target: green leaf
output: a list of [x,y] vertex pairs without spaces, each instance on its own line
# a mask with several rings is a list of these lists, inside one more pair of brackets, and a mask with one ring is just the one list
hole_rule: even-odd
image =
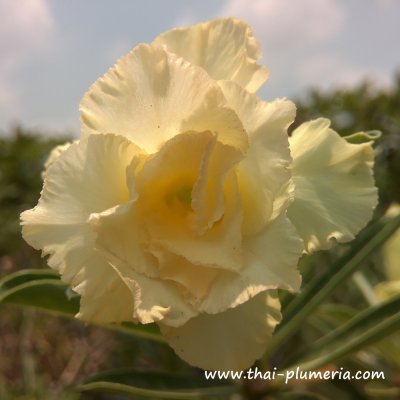
[[237,388],[232,382],[225,380],[207,380],[200,374],[157,371],[140,371],[132,369],[123,369],[119,370],[102,373],[88,379],[76,388],[81,391],[94,391],[114,393],[129,396],[139,396],[143,398],[162,399],[208,399],[218,397],[218,399],[228,399],[230,395],[237,392]]
[[321,335],[325,335],[331,332],[335,329],[347,322],[357,314],[357,310],[350,307],[346,305],[341,304],[327,303],[323,303],[309,318],[309,325],[317,332]]
[[[80,296],[71,290],[69,286],[60,280],[58,274],[50,270],[36,269],[29,269],[18,271],[3,278],[0,282],[0,303],[6,303],[37,308],[39,310],[66,317],[73,318],[79,310]],[[106,328],[141,337],[161,342],[166,342],[160,333],[157,324],[140,325],[126,322],[119,324],[96,324]]]
[[55,271],[48,269],[23,269],[25,270],[20,270],[8,275],[4,276],[0,281],[0,293],[19,285],[28,282],[35,280],[44,279],[59,279],[59,275]]
[[34,307],[55,313],[66,315],[73,315],[77,313],[79,309],[79,298],[68,300],[66,293],[68,286],[59,280],[53,279],[35,279],[15,286],[7,290],[0,290],[0,303],[9,303]]
[[400,314],[398,311],[400,308],[400,294],[377,306],[371,307],[358,314],[346,323],[319,340],[298,360],[292,361],[294,366],[301,365],[304,370],[319,368],[377,342],[396,332],[400,329]]
[[349,251],[336,262],[332,266],[329,270],[313,279],[303,288],[301,293],[288,304],[283,313],[284,318],[281,324],[278,328],[270,343],[270,349],[278,348],[283,343],[293,335],[303,326],[304,322],[317,307],[329,296],[333,293],[335,289],[347,279],[375,251],[400,227],[400,216],[393,218],[383,218],[372,224],[353,242]]
[[382,134],[382,132],[378,130],[370,130],[372,131],[358,132],[344,137],[344,139],[348,142],[354,144],[359,144],[377,140],[381,138]]

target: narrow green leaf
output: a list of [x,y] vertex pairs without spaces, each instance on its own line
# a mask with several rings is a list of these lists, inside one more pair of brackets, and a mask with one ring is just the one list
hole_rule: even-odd
[[81,391],[96,391],[114,393],[130,396],[140,396],[144,398],[161,399],[205,399],[215,395],[220,399],[227,398],[234,393],[237,393],[237,388],[232,382],[220,380],[216,381],[209,381],[200,375],[189,373],[180,373],[157,371],[141,371],[130,369],[109,371],[90,378],[76,388]]
[[312,370],[320,368],[328,364],[336,361],[342,358],[360,350],[365,347],[369,346],[387,337],[400,329],[400,313],[397,313],[361,333],[357,336],[353,337],[349,340],[343,341],[338,344],[336,348],[328,350],[320,354],[315,358],[302,362],[301,359],[297,365],[287,368],[288,371],[298,366],[300,370]]
[[342,283],[376,250],[400,227],[400,216],[391,219],[383,218],[373,224],[360,235],[353,243],[349,251],[336,262],[324,274],[317,276],[309,282],[299,295],[290,302],[284,311],[284,320],[278,328],[270,343],[270,349],[278,348],[285,341],[298,331],[299,328],[303,325],[306,318]]
[[[40,310],[65,317],[74,318],[75,314],[79,311],[80,296],[71,290],[69,286],[60,280],[58,274],[50,270],[38,270],[22,270],[4,277],[0,282],[0,303],[6,303],[37,308]],[[157,324],[140,325],[131,323],[122,323],[120,324],[96,324],[103,327],[136,336],[161,342],[166,342],[160,333]]]
[[79,309],[79,298],[68,300],[66,293],[68,286],[59,280],[53,279],[37,279],[25,282],[21,284],[0,292],[0,303],[10,303],[39,308],[51,312],[69,315],[73,315],[77,313]]
[[58,273],[50,269],[23,269],[7,275],[3,277],[0,281],[0,293],[19,285],[23,283],[41,279],[59,279]]
[[[291,360],[292,364],[301,363],[311,359],[322,357],[326,354],[335,352],[346,343],[358,343],[356,340],[370,330],[384,323],[386,319],[390,319],[394,316],[399,313],[400,305],[400,295],[389,299],[385,302],[369,308],[361,312],[339,327],[317,341],[308,349],[299,355],[297,359]],[[356,351],[350,346],[347,351],[351,352]],[[388,330],[389,334],[394,332]]]
[[389,318],[399,313],[400,307],[400,295],[389,299],[383,303],[377,305],[373,307],[370,307],[356,315],[356,316],[349,321],[330,333],[314,344],[313,349],[313,353],[317,353],[321,351],[324,351],[328,348],[335,348],[339,343],[347,341],[353,337],[357,337],[368,329],[375,326],[383,321],[384,319]]

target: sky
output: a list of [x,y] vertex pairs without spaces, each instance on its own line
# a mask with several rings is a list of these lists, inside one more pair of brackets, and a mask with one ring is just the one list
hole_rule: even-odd
[[301,98],[309,87],[317,87],[326,90],[339,87],[352,87],[364,79],[373,80],[377,87],[389,87],[393,74],[400,66],[400,0],[159,0],[0,0],[0,136],[17,123],[30,130],[40,130],[47,134],[79,133],[79,102],[85,92],[94,81],[105,73],[119,58],[141,42],[150,42],[160,33],[177,26],[182,26],[218,17],[235,16],[249,23],[263,50],[262,63],[270,69],[270,78],[258,94],[264,99],[271,100],[278,97]]

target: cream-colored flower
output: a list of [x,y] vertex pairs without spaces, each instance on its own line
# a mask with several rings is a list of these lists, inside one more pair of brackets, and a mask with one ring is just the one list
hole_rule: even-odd
[[330,120],[320,118],[303,124],[294,131],[290,139],[290,147],[293,159],[292,175],[295,186],[295,200],[289,207],[288,216],[305,242],[306,250],[310,252],[320,249],[328,249],[332,243],[332,239],[342,242],[350,241],[366,224],[371,218],[374,209],[377,203],[377,189],[374,185],[373,173],[372,169],[374,154],[371,142],[360,144],[350,144],[330,128]]
[[295,106],[285,99],[266,103],[253,94],[266,78],[266,70],[256,63],[260,50],[247,25],[235,19],[227,18],[168,32],[160,36],[150,45],[139,45],[124,57],[89,89],[81,102],[82,138],[53,158],[46,171],[43,191],[37,207],[22,214],[23,235],[27,242],[49,256],[48,262],[81,296],[79,318],[87,321],[157,323],[175,351],[188,362],[205,369],[245,369],[260,356],[280,316],[275,288],[298,291],[301,279],[296,267],[303,250],[303,243],[285,212],[293,199],[293,187],[287,128],[294,120]]

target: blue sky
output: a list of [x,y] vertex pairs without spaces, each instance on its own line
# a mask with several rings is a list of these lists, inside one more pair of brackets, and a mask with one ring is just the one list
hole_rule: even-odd
[[120,57],[140,42],[151,42],[156,35],[175,26],[185,25],[221,16],[236,16],[249,22],[263,49],[262,63],[270,68],[270,78],[259,93],[267,101],[277,97],[299,98],[304,94],[308,86],[324,88],[353,86],[365,77],[374,80],[377,86],[388,86],[395,70],[400,67],[400,1],[392,0],[167,0],[0,0],[0,132],[6,131],[13,123],[18,122],[28,129],[40,129],[50,133],[61,133],[67,130],[79,131],[79,101],[88,87]]

